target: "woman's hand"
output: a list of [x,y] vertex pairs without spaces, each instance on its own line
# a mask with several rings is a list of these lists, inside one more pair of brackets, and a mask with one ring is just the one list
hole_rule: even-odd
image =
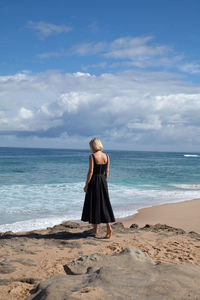
[[85,185],[84,190],[85,193],[87,193],[88,187],[89,186]]

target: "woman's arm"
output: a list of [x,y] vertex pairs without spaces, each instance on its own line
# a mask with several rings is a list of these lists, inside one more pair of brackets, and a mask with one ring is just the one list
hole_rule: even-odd
[[84,189],[84,193],[85,191],[87,194],[88,185],[92,177],[93,173],[93,169],[94,165],[93,162],[93,158],[91,154],[89,157],[89,167],[86,181]]
[[107,157],[107,161],[108,159],[106,168],[105,173],[105,175],[106,181],[109,175],[109,171],[110,161],[108,154]]

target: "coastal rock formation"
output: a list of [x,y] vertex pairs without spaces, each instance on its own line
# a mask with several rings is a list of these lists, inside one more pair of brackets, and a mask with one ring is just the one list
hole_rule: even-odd
[[28,300],[46,300],[100,299],[110,299],[153,300],[157,299],[168,300],[198,299],[200,292],[200,267],[195,265],[184,264],[156,263],[148,256],[138,249],[131,249],[127,248],[115,255],[107,255],[97,253],[82,257],[69,263],[64,266],[67,275],[56,275],[47,280],[40,283],[30,297],[25,298]]
[[[165,224],[158,224],[160,223],[153,225],[146,224],[146,225],[140,229],[144,230],[148,230],[156,232],[163,231],[173,232],[177,234],[183,234],[186,232],[183,229],[177,228],[170,226],[169,226]],[[132,228],[131,226],[130,228]]]
[[[98,235],[94,235],[91,225],[68,221],[55,226],[40,230],[34,230],[27,232],[6,232],[0,234],[0,300],[24,300],[28,297],[35,300],[44,299],[51,299],[55,300],[64,299],[85,299],[89,300],[102,299],[136,299],[141,300],[145,299],[162,300],[168,299],[200,300],[197,295],[193,297],[198,287],[196,283],[199,279],[200,255],[200,234],[193,231],[183,233],[183,231],[165,224],[147,225],[141,229],[135,224],[130,228],[124,227],[123,223],[117,222],[112,224],[113,232],[111,239],[105,239],[106,228],[104,224],[100,225]],[[130,248],[134,250],[124,250]],[[183,297],[184,293],[188,296]],[[174,290],[175,296],[172,296]]]

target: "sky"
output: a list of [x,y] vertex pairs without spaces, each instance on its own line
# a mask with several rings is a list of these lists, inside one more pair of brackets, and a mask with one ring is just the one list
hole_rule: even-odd
[[75,0],[71,1],[57,0],[0,0],[0,146],[66,148],[87,149],[89,140],[96,135],[101,139],[105,149],[161,151],[181,151],[200,152],[200,20],[199,16],[200,0],[136,0]]

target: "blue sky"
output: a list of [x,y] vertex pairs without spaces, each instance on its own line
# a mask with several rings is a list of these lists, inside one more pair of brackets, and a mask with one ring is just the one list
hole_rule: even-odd
[[0,0],[0,7],[0,136],[0,146],[15,146],[88,148],[88,140],[93,136],[100,136],[107,148],[145,150],[199,151],[200,142],[200,123],[199,119],[200,99],[200,40],[199,36],[200,20],[199,16],[200,4],[198,0],[185,0],[97,1],[62,1],[42,0],[16,1]]

